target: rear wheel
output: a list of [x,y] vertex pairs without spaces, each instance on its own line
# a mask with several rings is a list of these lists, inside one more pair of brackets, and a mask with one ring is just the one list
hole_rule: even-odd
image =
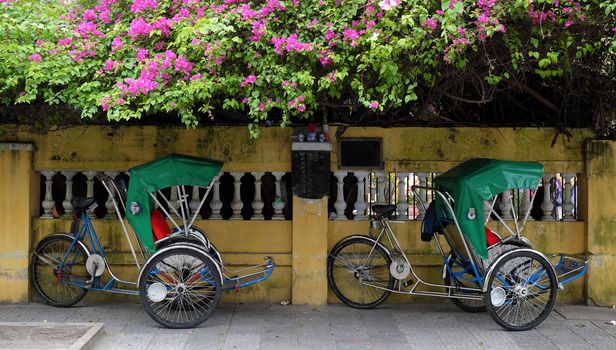
[[328,283],[337,297],[346,304],[352,307],[363,309],[373,308],[384,302],[391,293],[388,289],[392,289],[395,281],[389,270],[392,260],[384,248],[379,245],[375,245],[374,241],[367,238],[358,237],[341,242],[333,248],[328,258]]
[[157,322],[167,328],[193,328],[202,323],[210,317],[220,301],[222,290],[220,275],[216,265],[205,252],[199,249],[179,246],[168,249],[154,256],[145,264],[139,283],[140,298],[146,312]]
[[41,240],[35,249],[30,266],[31,278],[37,292],[47,304],[59,307],[69,307],[79,302],[87,294],[87,289],[83,288],[90,277],[86,267],[88,255],[82,245],[75,243],[71,249],[73,238],[63,234],[53,234]]
[[515,251],[505,256],[495,266],[492,274],[487,281],[487,291],[484,295],[484,302],[491,317],[501,326],[506,329],[516,331],[528,330],[537,326],[546,318],[553,308],[556,300],[557,288],[557,279],[550,262],[540,254],[534,251],[524,249]]
[[[477,313],[486,311],[483,300],[452,298],[450,300],[461,309],[470,313]],[[470,281],[465,281],[460,278],[455,278],[452,280],[448,269],[445,268],[444,285],[450,286],[470,288],[480,288],[477,284]],[[473,296],[482,297],[482,292],[473,292],[463,291],[459,289],[453,289],[451,294],[463,296]],[[450,253],[448,260],[454,274],[458,271],[462,270],[462,268],[455,260],[455,254]],[[473,278],[470,273],[466,273],[469,279]]]

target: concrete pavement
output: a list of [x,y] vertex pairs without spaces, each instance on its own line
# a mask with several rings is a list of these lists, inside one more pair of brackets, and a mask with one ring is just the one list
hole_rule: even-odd
[[67,309],[55,308],[40,304],[14,305],[0,305],[0,322],[104,322],[104,335],[93,344],[93,349],[352,349],[543,349],[599,349],[616,350],[616,326],[608,324],[608,320],[616,320],[616,310],[592,307],[558,305],[545,322],[535,329],[524,332],[508,332],[499,327],[486,313],[474,314],[465,313],[446,301],[432,303],[415,303],[399,305],[385,305],[373,310],[356,310],[343,305],[331,305],[319,307],[251,304],[220,305],[213,316],[198,328],[187,330],[171,330],[162,328],[149,317],[138,303],[128,304],[83,304]]

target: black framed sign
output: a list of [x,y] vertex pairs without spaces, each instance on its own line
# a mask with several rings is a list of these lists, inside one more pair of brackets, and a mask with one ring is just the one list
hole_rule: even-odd
[[341,169],[382,169],[384,168],[382,152],[382,138],[340,138],[338,144],[338,167]]

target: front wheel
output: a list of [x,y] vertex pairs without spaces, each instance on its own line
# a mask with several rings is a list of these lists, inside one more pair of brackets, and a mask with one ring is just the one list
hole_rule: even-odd
[[35,289],[48,305],[60,307],[69,307],[77,303],[86,295],[87,291],[84,287],[90,276],[86,268],[86,262],[89,256],[82,245],[77,243],[73,244],[74,238],[64,234],[52,234],[40,241],[35,249],[30,266],[30,273]]
[[139,283],[139,289],[141,301],[146,312],[157,322],[166,328],[194,328],[209,318],[219,303],[222,295],[222,284],[216,263],[202,250],[185,246],[177,246],[168,248],[153,256],[144,266]]
[[531,250],[524,249],[515,251],[503,257],[495,266],[493,272],[487,281],[487,291],[484,295],[484,303],[489,314],[499,325],[508,330],[517,331],[527,330],[536,327],[546,318],[553,308],[556,300],[557,288],[557,278],[549,261],[543,255]]
[[394,286],[395,280],[389,271],[392,260],[384,248],[368,238],[356,237],[337,244],[329,254],[327,270],[328,276],[328,283],[337,297],[346,304],[354,308],[365,309],[373,308],[384,302],[391,293],[390,291]]

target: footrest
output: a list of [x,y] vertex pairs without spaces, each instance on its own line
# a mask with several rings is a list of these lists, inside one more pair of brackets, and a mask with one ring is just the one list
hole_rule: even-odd
[[556,254],[551,257],[558,257],[558,262],[554,264],[554,268],[556,272],[559,288],[563,289],[563,285],[576,279],[583,276],[586,273],[588,261],[584,256],[580,256],[563,254]]
[[[226,271],[224,280],[223,289],[228,290],[233,289],[238,290],[239,288],[254,284],[267,280],[271,275],[275,267],[275,264],[272,257],[267,256],[263,259],[268,261],[266,263],[234,271]],[[230,278],[226,273],[233,274]]]

